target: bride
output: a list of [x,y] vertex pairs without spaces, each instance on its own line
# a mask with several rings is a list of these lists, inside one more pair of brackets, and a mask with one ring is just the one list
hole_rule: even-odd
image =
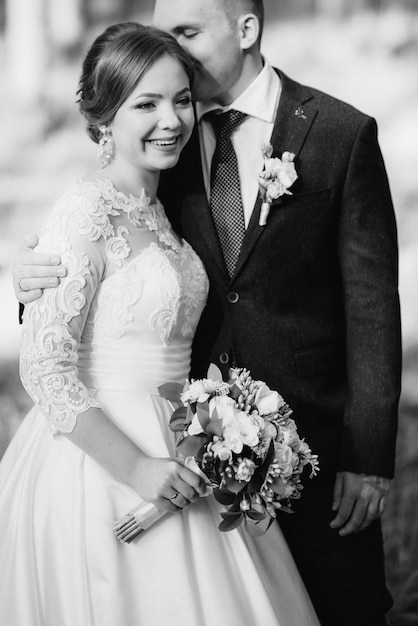
[[[80,84],[80,105],[90,137],[98,143],[102,168],[79,181],[62,196],[45,224],[38,250],[60,255],[69,271],[58,287],[45,290],[42,297],[25,308],[20,366],[22,381],[35,404],[23,422],[0,464],[0,569],[0,623],[22,626],[218,626],[221,622],[234,626],[306,626],[319,624],[278,525],[273,525],[264,537],[253,539],[240,530],[219,533],[219,504],[204,495],[205,483],[176,457],[174,437],[167,425],[172,411],[167,401],[160,397],[156,388],[168,381],[183,383],[188,375],[193,334],[206,301],[208,282],[203,266],[189,245],[175,235],[156,195],[160,171],[174,166],[193,129],[194,117],[190,89],[193,68],[184,52],[168,34],[132,22],[109,27],[92,45],[84,61]],[[143,501],[151,502],[162,512],[172,512],[129,545],[116,541],[112,523]]]

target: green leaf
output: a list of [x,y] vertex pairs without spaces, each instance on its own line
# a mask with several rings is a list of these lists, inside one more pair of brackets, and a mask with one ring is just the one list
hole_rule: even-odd
[[204,434],[200,435],[190,435],[186,436],[178,442],[177,446],[177,450],[185,457],[190,456],[196,457],[202,447],[209,441],[208,437]]
[[165,383],[157,388],[158,389],[160,396],[169,401],[174,402],[180,402],[180,396],[183,391],[183,385],[177,383],[171,382],[173,383]]
[[260,521],[264,519],[266,515],[266,514],[264,511],[263,513],[252,510],[248,510],[247,512],[246,510],[246,515],[252,520],[256,521]]
[[251,511],[260,513],[261,514],[265,514],[266,512],[265,506],[264,505],[253,501],[253,499],[251,499]]
[[269,485],[272,490],[275,494],[279,496],[284,497],[285,491],[285,483],[282,477],[276,477],[270,485]]
[[209,413],[208,402],[203,402],[205,403],[198,403],[197,406],[196,414],[200,424],[203,430],[206,431],[208,425],[209,425],[210,421],[210,417]]
[[265,480],[269,467],[273,460],[275,451],[274,448],[274,443],[275,442],[271,441],[263,463],[259,466],[249,484],[249,491],[253,493],[259,492]]
[[170,419],[169,425],[170,429],[174,432],[181,432],[185,430],[186,424],[187,412],[187,408],[182,406],[177,408],[173,413]]
[[209,379],[220,381],[223,381],[223,379],[221,371],[215,364],[211,363],[208,369],[207,376],[208,380]]
[[239,397],[241,395],[242,391],[238,385],[234,383],[231,387],[230,390],[229,394],[233,400],[234,398],[235,402]]
[[242,491],[246,488],[247,484],[246,482],[240,482],[235,479],[231,477],[225,477],[225,481],[224,482],[227,490],[228,490],[236,494],[240,493]]
[[187,416],[187,408],[183,406],[176,408],[172,415],[170,419],[170,424],[176,421],[181,420],[185,423]]
[[217,436],[222,438],[223,432],[223,426],[222,428],[223,423],[222,419],[219,419],[217,409],[215,408],[212,413],[212,415],[209,424],[207,425],[206,432],[213,437],[213,436]]
[[185,428],[184,420],[175,420],[177,421],[170,422],[169,426],[171,431],[178,433],[183,432]]
[[241,498],[236,498],[235,502],[232,505],[225,514],[233,514],[242,513],[240,505],[241,505]]
[[282,505],[280,509],[278,509],[278,511],[283,512],[289,514],[294,514],[295,512],[295,511],[288,507]]
[[236,494],[233,493],[226,490],[220,489],[214,489],[213,494],[216,500],[220,503],[224,505],[230,505],[234,503],[236,499]]
[[225,532],[232,530],[238,527],[243,521],[244,517],[243,513],[232,514],[226,513],[222,513],[223,520],[218,527],[220,531]]
[[264,520],[259,522],[255,522],[246,517],[245,522],[245,526],[246,530],[250,536],[254,537],[258,537],[264,535],[267,531],[271,524],[274,519],[267,515]]

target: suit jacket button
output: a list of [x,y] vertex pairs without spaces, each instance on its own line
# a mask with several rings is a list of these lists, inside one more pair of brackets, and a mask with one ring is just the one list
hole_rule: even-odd
[[234,291],[227,293],[227,299],[229,303],[237,303],[239,299],[239,294],[236,292],[232,292]]
[[219,360],[221,364],[228,364],[229,360],[229,356],[228,353],[224,352],[219,355]]

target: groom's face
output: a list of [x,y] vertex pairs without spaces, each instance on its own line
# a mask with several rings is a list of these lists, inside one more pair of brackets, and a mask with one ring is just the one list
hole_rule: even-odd
[[236,87],[241,75],[243,63],[243,56],[240,43],[240,32],[238,24],[238,19],[234,20],[229,19],[224,8],[224,3],[219,0],[156,0],[154,12],[154,25],[173,35],[184,49],[192,56],[196,64],[196,77],[193,93],[195,99],[200,101],[214,100],[222,104],[228,104],[238,95]]

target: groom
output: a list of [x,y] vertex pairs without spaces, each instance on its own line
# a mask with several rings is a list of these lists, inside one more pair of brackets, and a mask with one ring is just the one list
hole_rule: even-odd
[[[197,126],[177,168],[163,173],[159,193],[172,221],[203,259],[212,284],[209,298],[195,338],[193,354],[193,376],[203,376],[210,361],[226,371],[234,364],[250,369],[252,374],[280,392],[291,405],[300,432],[320,458],[321,473],[315,480],[306,480],[301,500],[293,503],[294,515],[281,515],[279,521],[323,626],[383,626],[391,601],[385,586],[380,517],[393,473],[400,377],[400,328],[397,286],[397,244],[395,218],[374,120],[344,103],[295,82],[269,65],[259,52],[264,10],[260,0],[155,0],[154,24],[172,33],[196,61]],[[259,225],[260,203],[258,176],[263,167],[262,144],[271,143],[274,157],[293,152],[297,179],[286,194],[272,202],[266,225]],[[23,264],[36,264],[36,255],[28,250],[19,255],[14,278],[21,289],[44,288],[48,282],[35,276],[57,275],[57,267],[24,269]],[[19,293],[19,298],[27,303],[33,295]]]

